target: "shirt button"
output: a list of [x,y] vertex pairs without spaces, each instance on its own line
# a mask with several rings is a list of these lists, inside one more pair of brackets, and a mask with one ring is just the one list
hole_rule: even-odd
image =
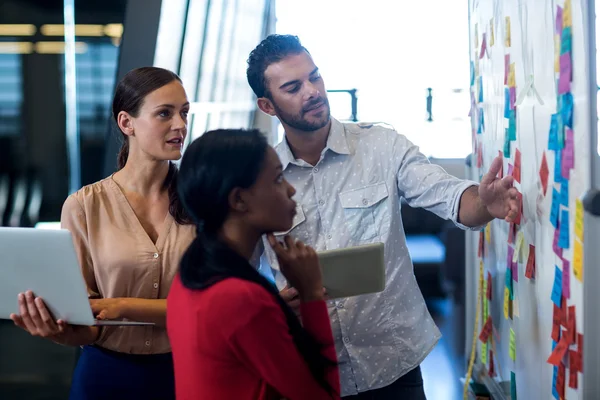
[[153,256],[153,258],[157,259],[159,256],[159,254],[158,253],[154,253]]
[[313,173],[317,173],[319,171],[318,167],[314,167],[316,168],[313,168]]
[[150,346],[151,342],[150,341],[146,341],[145,344],[146,346]]
[[327,237],[330,241],[332,239],[332,235],[330,234],[328,234]]
[[368,200],[367,199],[363,199],[362,201],[363,205],[367,205],[368,204]]
[[345,337],[344,336],[343,341],[345,344],[349,344],[350,340],[348,337]]
[[158,283],[154,283],[153,286],[155,289],[158,288],[159,284],[158,286]]
[[319,200],[319,205],[322,206],[325,204],[324,200]]
[[343,309],[344,307],[343,303],[341,302],[340,301],[337,305],[338,310],[339,309]]

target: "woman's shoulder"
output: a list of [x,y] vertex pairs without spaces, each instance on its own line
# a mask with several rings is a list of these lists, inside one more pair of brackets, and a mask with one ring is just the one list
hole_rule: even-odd
[[112,177],[108,177],[94,183],[86,185],[77,191],[69,195],[65,201],[63,208],[77,208],[86,209],[91,204],[97,203],[103,199],[106,199],[112,191],[114,191]]

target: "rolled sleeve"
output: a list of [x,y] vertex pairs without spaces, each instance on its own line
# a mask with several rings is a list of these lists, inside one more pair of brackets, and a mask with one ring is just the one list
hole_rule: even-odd
[[460,203],[462,196],[467,189],[473,186],[479,186],[479,183],[474,181],[464,180],[462,185],[458,186],[455,197],[450,220],[459,228],[465,230],[476,231],[481,230],[484,226],[471,227],[461,224],[458,220],[460,207]]

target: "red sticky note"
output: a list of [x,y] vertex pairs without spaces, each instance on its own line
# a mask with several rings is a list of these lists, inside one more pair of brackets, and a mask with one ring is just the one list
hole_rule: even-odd
[[567,259],[563,259],[563,267],[562,272],[563,270],[562,281],[562,294],[565,298],[569,299],[570,297],[570,274],[571,276],[570,267],[570,263]]
[[542,185],[544,197],[546,194],[548,186],[548,182],[549,170],[546,157],[546,153],[544,150],[542,160],[539,173],[540,179]]
[[492,277],[490,272],[488,270],[487,281],[487,291],[486,295],[489,301],[490,300],[491,302],[492,298]]
[[574,305],[568,307],[568,329],[567,333],[569,344],[575,344],[576,342],[576,337],[577,333],[576,328],[576,306]]
[[515,149],[515,159],[514,163],[515,163],[514,167],[513,176],[515,180],[515,181],[520,183],[521,179],[521,153],[519,149]]
[[569,372],[569,386],[570,388],[577,389],[578,387],[578,372],[574,370],[573,369],[571,365]]
[[566,328],[568,328],[568,310],[566,302],[566,298],[563,296],[561,296],[561,309],[560,307],[561,313],[561,325],[565,327]]
[[[502,163],[499,171],[497,177],[500,179],[504,178],[503,177],[503,163]],[[499,157],[503,157],[502,151],[498,151],[498,155]]]
[[558,367],[565,355],[568,349],[568,341],[565,334],[563,335],[551,354],[548,359],[547,362]]
[[482,328],[479,338],[483,343],[487,343],[488,339],[492,332],[492,321],[491,316],[488,316],[488,318]]
[[583,354],[583,342],[584,338],[583,334],[578,333],[577,336],[577,340],[578,352],[581,354]]
[[554,303],[553,308],[553,316],[552,331],[551,336],[554,342],[558,342],[560,338],[561,313],[559,306],[558,308]]
[[556,388],[560,399],[564,399],[565,385],[565,379],[566,369],[564,363],[561,362],[558,369],[558,374],[556,384]]
[[578,372],[582,372],[582,353],[579,352],[574,350],[569,350],[569,365],[571,369]]
[[521,225],[521,220],[523,212],[523,198],[522,193],[518,192],[517,193],[519,207],[519,211],[517,216],[515,220],[515,225]]
[[528,259],[527,261],[525,274],[526,278],[531,279],[535,279],[535,249],[534,245],[530,244],[529,245],[529,252]]
[[504,81],[504,85],[507,85],[508,83],[508,78],[510,71],[510,54],[506,54],[505,57],[505,70]]

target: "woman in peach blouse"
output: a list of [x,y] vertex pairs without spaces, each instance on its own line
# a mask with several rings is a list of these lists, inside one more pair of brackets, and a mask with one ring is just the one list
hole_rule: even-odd
[[98,319],[127,320],[154,322],[154,326],[117,327],[75,326],[52,318],[41,299],[30,292],[19,295],[19,315],[12,315],[14,323],[35,336],[45,337],[60,344],[83,347],[72,381],[70,399],[108,399],[113,398],[142,399],[174,399],[173,366],[170,346],[166,332],[166,299],[181,256],[196,234],[178,198],[176,185],[178,171],[171,161],[180,159],[187,132],[187,116],[190,105],[178,75],[164,69],[146,67],[130,71],[117,86],[113,104],[113,116],[124,138],[124,143],[118,157],[119,171],[105,179],[82,188],[67,198],[62,209],[61,226],[72,233],[76,250],[88,290],[91,306]]

